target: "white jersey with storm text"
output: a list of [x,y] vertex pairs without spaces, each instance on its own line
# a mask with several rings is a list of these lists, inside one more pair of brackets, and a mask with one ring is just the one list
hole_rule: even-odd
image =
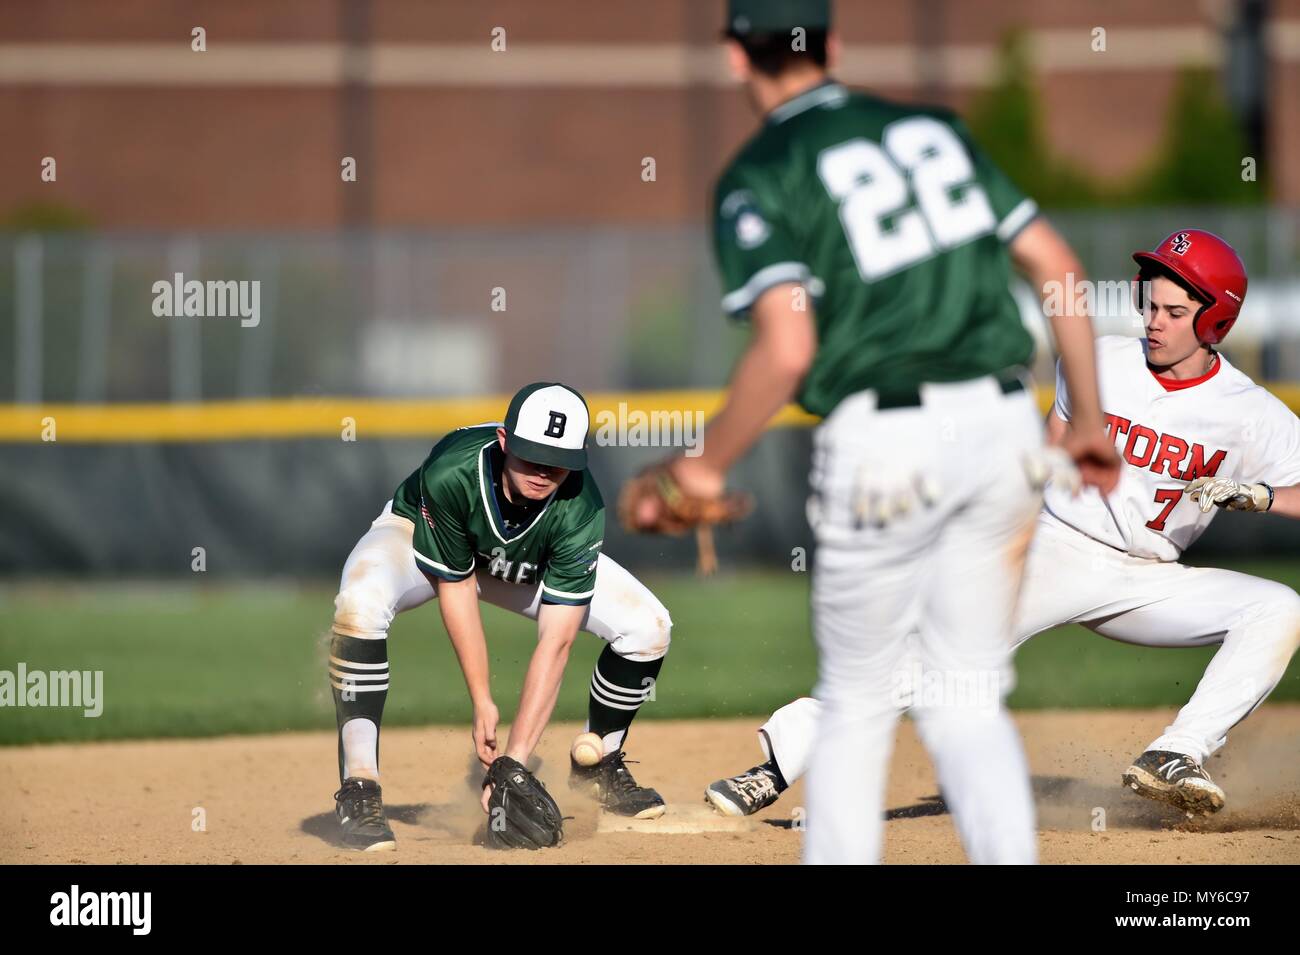
[[[1105,499],[1092,487],[1073,497],[1068,489],[1048,485],[1044,508],[1059,520],[1090,537],[1139,557],[1173,561],[1207,528],[1218,508],[1205,515],[1183,491],[1189,481],[1203,475],[1216,476],[1282,487],[1300,482],[1300,420],[1285,404],[1219,356],[1206,376],[1180,381],[1157,377],[1146,363],[1146,339],[1107,335],[1097,340],[1097,374],[1107,431],[1125,463],[1117,488]],[[1058,363],[1054,413],[1067,422],[1071,414],[1070,398]]]

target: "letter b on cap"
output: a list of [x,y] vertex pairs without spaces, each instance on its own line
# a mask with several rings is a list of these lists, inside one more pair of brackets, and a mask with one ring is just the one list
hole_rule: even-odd
[[558,439],[564,436],[567,417],[564,413],[551,410],[549,413],[549,422],[544,434],[546,437]]

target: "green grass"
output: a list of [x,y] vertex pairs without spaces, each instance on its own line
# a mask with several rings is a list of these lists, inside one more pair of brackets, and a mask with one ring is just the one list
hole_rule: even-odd
[[[95,585],[10,586],[0,591],[0,669],[13,671],[21,660],[32,670],[103,670],[105,703],[102,717],[87,720],[78,709],[0,708],[0,744],[76,739],[140,738],[330,728],[334,712],[323,675],[333,592],[323,587],[280,586]],[[674,614],[674,644],[651,703],[640,718],[762,715],[812,688],[816,665],[807,616],[807,576],[787,573],[742,573],[702,583],[688,577],[651,578],[647,581]],[[1010,703],[1022,708],[1178,705],[1187,699],[1214,650],[1152,650],[1119,644],[1067,626],[1032,639],[1017,657],[1018,685]],[[391,631],[390,656],[394,678],[385,716],[386,726],[468,721],[469,710],[461,678],[434,604],[398,617]],[[535,624],[485,606],[496,700],[508,720],[535,637]],[[557,710],[558,718],[579,719],[585,714],[588,673],[603,643],[583,634],[575,648]],[[1300,563],[1241,562],[1232,568],[1300,586]],[[1300,700],[1300,663],[1294,663],[1271,699]]]

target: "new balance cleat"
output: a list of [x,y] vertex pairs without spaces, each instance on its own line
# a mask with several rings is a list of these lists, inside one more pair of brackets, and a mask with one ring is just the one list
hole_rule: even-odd
[[706,801],[717,811],[725,816],[742,817],[751,815],[775,803],[781,792],[776,774],[765,766],[756,766],[741,774],[713,782],[705,790]]
[[1167,803],[1191,815],[1208,815],[1222,810],[1226,800],[1224,792],[1195,760],[1183,754],[1167,751],[1146,751],[1122,775],[1123,784],[1138,794],[1150,799]]

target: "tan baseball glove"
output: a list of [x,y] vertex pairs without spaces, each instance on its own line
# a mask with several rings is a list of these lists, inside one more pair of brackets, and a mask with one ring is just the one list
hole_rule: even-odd
[[695,497],[684,492],[673,478],[667,465],[661,464],[647,469],[625,483],[620,491],[618,509],[621,525],[630,532],[679,536],[692,529],[696,533],[698,553],[697,570],[705,576],[717,570],[717,557],[712,535],[712,528],[719,524],[729,524],[744,518],[752,511],[754,503],[751,495],[739,492],[727,492],[716,498]]

